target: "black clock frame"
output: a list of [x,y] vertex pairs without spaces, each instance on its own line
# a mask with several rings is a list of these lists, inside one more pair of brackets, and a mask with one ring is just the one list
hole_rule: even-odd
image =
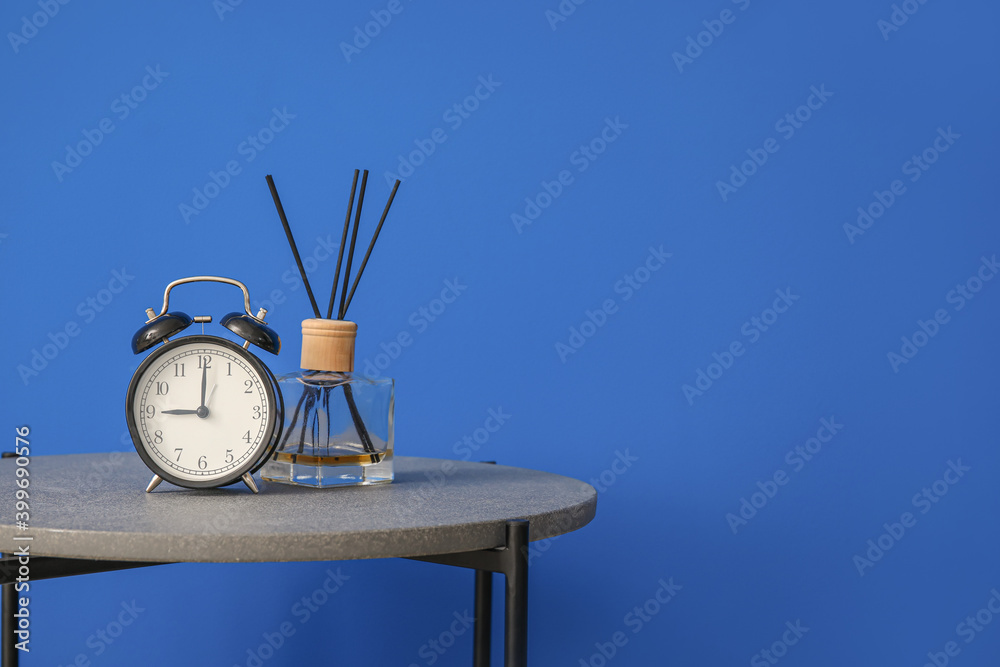
[[[133,444],[139,456],[150,470],[167,482],[184,488],[199,489],[224,487],[241,481],[244,474],[257,472],[272,455],[280,439],[283,429],[284,409],[283,400],[274,374],[259,358],[247,349],[224,338],[210,335],[200,334],[176,338],[156,348],[144,359],[131,378],[126,397],[126,420]],[[270,440],[257,459],[251,458],[249,463],[236,468],[228,475],[217,479],[200,481],[180,479],[166,470],[146,452],[134,416],[133,405],[138,386],[138,380],[149,366],[156,360],[176,347],[192,343],[207,343],[219,345],[242,357],[263,377],[270,381],[264,383],[265,392],[270,404],[274,407],[274,418],[271,429]]]

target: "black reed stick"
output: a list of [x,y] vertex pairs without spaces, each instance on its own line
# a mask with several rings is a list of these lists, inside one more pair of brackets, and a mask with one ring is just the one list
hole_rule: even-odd
[[383,224],[386,218],[400,183],[397,178],[380,220],[375,231],[367,251],[359,268],[353,284],[348,295],[346,302],[342,310],[341,319],[345,317],[357,286],[368,261],[370,255],[376,242]]
[[285,232],[299,270],[302,278],[316,318],[322,318],[316,301],[312,291],[288,222],[275,186],[273,179],[271,175],[267,175],[266,179]]
[[[304,413],[304,417],[301,423],[301,432],[299,444],[299,453],[303,453],[306,440],[306,433],[308,426],[309,419],[316,401],[315,392],[311,387],[306,387],[304,394],[305,398]],[[315,436],[312,442],[316,442]],[[315,415],[313,419],[315,422]]]
[[345,272],[345,278],[342,289],[340,306],[337,319],[343,320],[345,309],[345,303],[352,263],[360,221],[368,174],[368,170],[364,170],[362,177],[362,181],[360,191],[358,198],[358,205],[355,214],[355,219]]
[[[303,391],[295,408],[290,423],[293,428],[299,418],[299,414],[306,397],[306,391]],[[279,451],[284,451],[284,447],[288,442],[292,434],[292,428],[285,430],[282,441],[279,447]],[[298,452],[300,455],[303,451],[304,442],[300,440],[299,445]]]
[[351,216],[358,178],[359,170],[355,169],[351,189],[349,203],[346,216],[339,250],[334,282],[330,297],[327,315],[327,319],[331,319],[339,280],[341,266],[347,235],[349,229]]
[[365,451],[369,453],[372,464],[380,462],[380,456],[371,441],[370,436],[364,424],[353,396],[353,392],[349,382],[342,384],[351,416]]
[[325,436],[322,441],[325,445],[325,452],[328,457],[330,454],[331,428],[330,395],[330,388],[324,385],[321,390],[322,398],[322,409],[326,416],[326,431]]

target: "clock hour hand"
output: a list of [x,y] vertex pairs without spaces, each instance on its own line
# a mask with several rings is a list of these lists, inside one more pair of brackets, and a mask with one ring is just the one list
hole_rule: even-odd
[[165,410],[161,411],[161,414],[181,415],[194,414],[198,414],[198,410],[176,409],[172,410]]

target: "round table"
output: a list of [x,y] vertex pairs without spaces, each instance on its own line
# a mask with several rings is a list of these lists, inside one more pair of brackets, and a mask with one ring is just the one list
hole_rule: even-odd
[[[18,527],[12,510],[16,491],[15,459],[0,460],[0,497],[10,504],[0,517],[0,551],[11,554],[30,544],[32,579],[177,562],[279,562],[406,557],[476,569],[477,616],[474,664],[487,664],[489,639],[488,600],[492,572],[503,572],[507,578],[507,664],[522,664],[526,657],[527,542],[556,536],[585,526],[596,514],[596,492],[591,485],[567,477],[523,468],[428,458],[396,457],[393,484],[318,489],[263,482],[257,495],[241,485],[205,490],[184,489],[164,483],[151,493],[143,492],[151,474],[134,452],[31,457],[28,467],[30,516],[24,528]],[[12,594],[16,557],[4,560],[4,602]]]

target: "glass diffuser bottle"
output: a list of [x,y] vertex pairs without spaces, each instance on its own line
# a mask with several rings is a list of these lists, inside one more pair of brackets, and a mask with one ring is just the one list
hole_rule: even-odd
[[261,470],[262,478],[269,481],[315,487],[380,484],[393,481],[393,439],[394,381],[389,378],[368,378],[354,373],[354,353],[357,325],[352,321],[317,318],[302,321],[302,370],[279,377],[278,386],[286,405],[283,434],[275,452]]
[[[302,371],[279,377],[278,386],[286,406],[283,432],[275,452],[261,470],[262,478],[269,481],[315,487],[324,487],[389,483],[394,479],[393,459],[394,381],[387,378],[371,379],[354,374],[354,352],[357,324],[346,319],[346,314],[400,184],[397,178],[353,282],[348,290],[369,170],[363,172],[349,248],[347,240],[359,172],[355,169],[326,318],[322,318],[272,177],[267,175],[266,180],[315,316],[302,322]],[[337,317],[333,318],[342,261],[346,258]]]

